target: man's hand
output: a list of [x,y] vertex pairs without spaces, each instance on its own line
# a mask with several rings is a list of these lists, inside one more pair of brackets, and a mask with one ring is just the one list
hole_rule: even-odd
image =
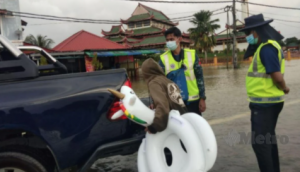
[[150,104],[149,107],[150,109],[154,109],[154,105],[152,104]]
[[152,134],[148,129],[146,126],[145,131],[145,132],[149,132],[147,133]]
[[290,91],[291,90],[287,87],[283,90],[285,94],[288,94]]
[[205,100],[201,99],[200,98],[199,105],[199,110],[202,114],[206,109],[206,105]]

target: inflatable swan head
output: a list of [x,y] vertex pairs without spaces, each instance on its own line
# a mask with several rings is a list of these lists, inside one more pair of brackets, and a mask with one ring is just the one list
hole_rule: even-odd
[[146,127],[152,124],[154,119],[154,111],[150,109],[139,99],[135,93],[130,87],[126,86],[122,86],[121,88],[121,92],[115,91],[117,90],[108,89],[109,93],[110,92],[117,97],[120,98],[120,105],[121,109],[112,116],[112,120],[119,118],[124,114],[128,117],[127,118],[138,124],[142,125]]

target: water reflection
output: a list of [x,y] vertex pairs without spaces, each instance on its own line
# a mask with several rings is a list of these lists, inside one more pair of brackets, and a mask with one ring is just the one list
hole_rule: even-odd
[[[213,67],[204,67],[203,70],[205,82],[206,90],[224,89],[229,88],[235,86],[239,87],[244,86],[245,78],[246,72],[247,74],[248,65],[243,65],[245,66],[241,66],[241,68],[237,70],[233,70],[232,68],[227,69],[227,67],[225,66]],[[141,69],[140,69],[138,74],[138,78],[132,81],[132,86],[136,93],[139,97],[148,97],[148,89],[146,84],[143,79]]]

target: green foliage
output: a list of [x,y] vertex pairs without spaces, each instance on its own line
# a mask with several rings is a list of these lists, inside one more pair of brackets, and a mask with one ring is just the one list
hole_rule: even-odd
[[209,52],[214,45],[216,45],[216,40],[214,36],[215,30],[219,29],[220,25],[215,23],[219,22],[219,19],[217,19],[211,20],[212,12],[204,10],[201,10],[201,11],[193,15],[194,18],[190,21],[195,27],[188,30],[190,32],[191,38],[192,39],[194,40],[196,49],[198,49],[205,52]]
[[155,60],[157,63],[160,59],[160,54],[150,54],[152,55],[147,55],[146,59],[147,58],[151,58]]
[[48,38],[46,37],[48,36],[37,35],[37,37],[36,37],[31,34],[32,35],[28,35],[25,39],[25,42],[30,43],[30,44],[44,48],[50,49],[52,44],[55,42],[52,39]]
[[299,41],[296,37],[290,37],[292,38],[288,38],[284,41],[286,45],[293,43],[299,44],[300,43],[300,39]]
[[94,68],[94,70],[101,70],[103,68],[103,64],[100,62],[99,61],[96,54],[95,54],[92,60],[92,64]]
[[140,62],[138,62],[140,66],[141,66],[144,61],[149,58],[151,58],[157,62],[159,62],[160,58],[160,54],[147,54],[149,55],[145,55],[138,61]]
[[226,49],[222,51],[225,53],[229,52],[227,53],[230,53],[232,50],[232,44],[228,43],[226,45]]
[[41,56],[40,61],[40,65],[48,65],[47,59],[43,56]]
[[281,40],[278,42],[280,46],[285,46],[285,43]]
[[[41,56],[40,60],[40,64],[38,64],[42,66],[43,65],[48,65],[48,63],[47,59],[43,56]],[[46,70],[44,71],[40,72],[42,73],[47,73],[54,72],[54,70]]]

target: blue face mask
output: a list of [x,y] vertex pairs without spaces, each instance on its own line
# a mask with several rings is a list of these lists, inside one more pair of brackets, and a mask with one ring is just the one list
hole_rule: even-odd
[[258,38],[254,38],[253,34],[252,34],[248,36],[247,35],[246,39],[249,44],[253,45],[257,44],[258,40]]
[[176,41],[169,41],[166,43],[167,49],[168,47],[171,51],[176,50],[177,46]]

